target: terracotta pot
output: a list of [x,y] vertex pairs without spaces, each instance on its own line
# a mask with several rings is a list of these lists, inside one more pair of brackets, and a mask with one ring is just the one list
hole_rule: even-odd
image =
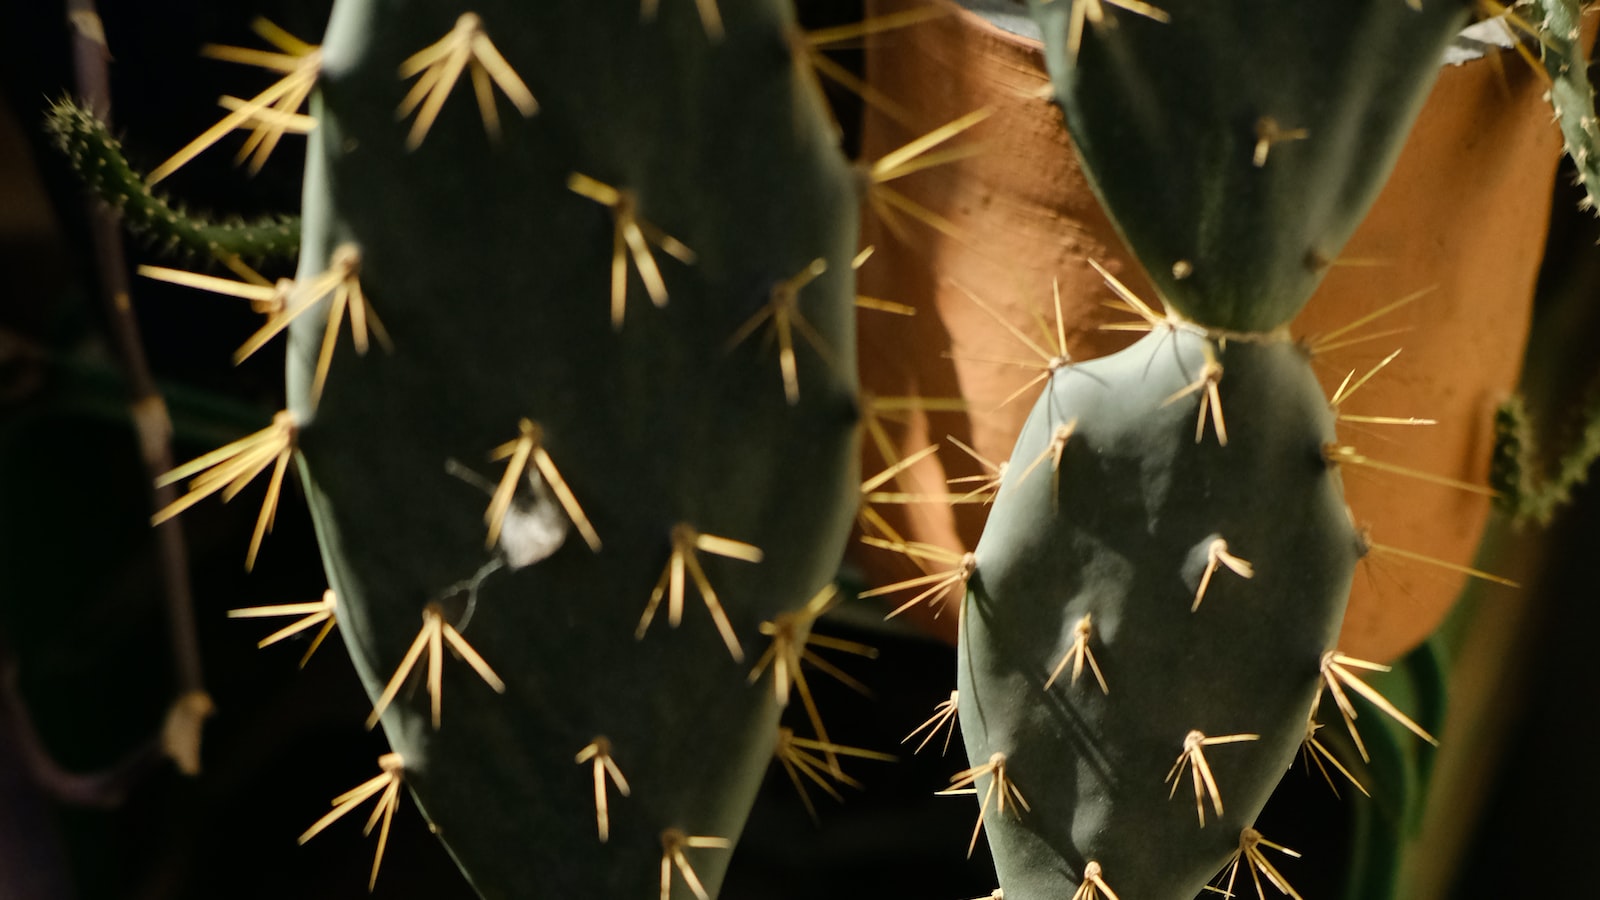
[[[889,229],[869,214],[863,234],[878,250],[861,271],[862,293],[915,306],[915,318],[865,311],[860,317],[862,385],[876,397],[965,398],[965,411],[913,413],[887,424],[901,458],[938,440],[944,447],[904,476],[902,490],[944,492],[946,479],[984,471],[945,438],[957,437],[997,464],[1005,458],[1039,388],[1024,388],[1044,363],[1011,329],[1054,353],[1045,323],[1053,322],[1052,281],[1059,282],[1067,350],[1075,360],[1102,355],[1128,343],[1129,334],[1099,330],[1133,317],[1105,306],[1114,298],[1087,261],[1098,261],[1145,298],[1155,298],[1087,185],[1055,107],[1042,97],[1046,79],[1038,46],[964,10],[881,38],[868,50],[868,80],[905,110],[901,121],[869,108],[862,153],[871,160],[927,131],[986,105],[995,113],[958,140],[984,145],[980,154],[910,176],[892,186],[956,226],[954,237],[912,220]],[[1437,419],[1438,425],[1410,427],[1346,424],[1340,438],[1371,458],[1451,479],[1483,485],[1492,449],[1492,411],[1517,382],[1561,143],[1538,80],[1514,55],[1445,69],[1385,191],[1293,329],[1299,335],[1326,334],[1417,290],[1432,287],[1427,295],[1347,336],[1406,330],[1319,355],[1316,364],[1330,394],[1351,369],[1364,372],[1398,347],[1401,355],[1342,406],[1348,413]],[[1351,510],[1378,543],[1469,566],[1490,507],[1487,497],[1404,476],[1346,464],[1345,478]],[[1340,644],[1345,653],[1390,661],[1433,632],[1463,586],[1461,574],[1387,553],[1374,553],[1358,572]],[[962,551],[976,544],[987,506],[928,504],[876,507],[905,538]],[[905,558],[865,547],[855,557],[872,582],[887,583],[919,574]],[[922,607],[907,614],[952,641],[955,618]],[[877,0],[873,15],[915,6],[913,0]],[[885,462],[869,440],[863,471],[880,472]],[[994,361],[1032,362],[1033,368]]]

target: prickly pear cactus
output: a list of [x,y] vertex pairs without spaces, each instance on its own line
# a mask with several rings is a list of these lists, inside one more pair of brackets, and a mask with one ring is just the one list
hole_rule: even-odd
[[[713,894],[779,735],[773,686],[805,632],[768,626],[830,585],[855,507],[852,255],[858,197],[818,96],[800,87],[785,39],[794,25],[787,1],[644,5],[635,0],[463,3],[339,0],[322,46],[307,181],[300,283],[324,278],[350,287],[349,311],[383,327],[394,349],[321,361],[326,318],[295,323],[289,354],[290,413],[342,632],[398,756],[399,776],[484,897],[662,897]],[[777,655],[759,680],[750,671],[769,648]]]
[[[985,826],[1008,898],[1068,896],[1092,861],[1121,897],[1192,897],[1236,848],[1302,741],[1319,686],[1321,657],[1336,637],[1361,541],[1345,509],[1339,472],[1324,460],[1323,447],[1334,440],[1332,413],[1298,346],[1282,338],[1217,343],[1195,330],[1161,327],[1124,352],[1056,372],[1019,438],[1008,472],[1034,471],[1002,488],[978,549],[958,652],[962,725],[972,762],[1003,760],[1004,778],[1029,803],[1026,810],[985,808]],[[1213,394],[1204,374],[1221,369]],[[1227,445],[1213,429],[1224,422]]]
[[1301,308],[1380,190],[1437,72],[1445,47],[1465,22],[1471,4],[1461,0],[1371,0],[1300,3],[1291,12],[1270,0],[1170,0],[1152,5],[1074,0],[1029,0],[1043,31],[1054,90],[1096,192],[1166,301],[1183,314],[1216,327],[1259,332],[1287,322]]
[[1371,665],[1338,654],[1335,644],[1354,568],[1369,546],[1345,505],[1338,466],[1361,458],[1334,437],[1338,399],[1323,396],[1310,366],[1311,349],[1291,341],[1286,328],[1380,188],[1467,6],[1434,0],[1417,11],[1398,1],[1299,4],[1292,15],[1257,1],[1106,4],[1035,1],[1055,89],[1090,179],[1157,287],[1164,316],[1120,289],[1151,331],[1130,349],[1089,363],[1056,367],[1016,446],[969,575],[960,646],[960,717],[972,767],[960,779],[976,789],[1006,900],[1124,898],[1187,900],[1221,874],[1225,891],[1252,877],[1290,892],[1253,822],[1300,746],[1317,753],[1318,700],[1328,688],[1348,725],[1356,713],[1350,695],[1372,696],[1358,674]]

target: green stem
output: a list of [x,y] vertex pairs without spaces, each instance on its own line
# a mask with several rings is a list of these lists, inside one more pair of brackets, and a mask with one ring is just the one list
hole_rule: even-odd
[[90,111],[65,98],[52,103],[46,117],[46,128],[86,186],[119,215],[128,230],[175,248],[180,247],[226,262],[235,260],[292,259],[298,252],[300,236],[299,217],[278,215],[252,221],[213,222],[173,206],[166,198],[153,192],[140,174],[133,169],[104,121]]

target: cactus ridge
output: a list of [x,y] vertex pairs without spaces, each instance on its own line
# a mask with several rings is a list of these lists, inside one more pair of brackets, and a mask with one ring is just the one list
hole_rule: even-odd
[[[1340,477],[1321,449],[1333,439],[1334,416],[1301,346],[1280,337],[1221,341],[1201,328],[1159,327],[1123,352],[1054,372],[1020,436],[1008,470],[1019,473],[1042,455],[1059,460],[1055,478],[1006,479],[978,548],[962,623],[959,692],[963,733],[972,760],[1004,754],[1009,777],[1032,805],[1021,817],[988,815],[986,827],[1007,896],[1025,900],[1080,892],[1092,864],[1104,869],[1104,881],[1123,897],[1193,897],[1239,850],[1239,840],[1307,737],[1307,717],[1320,690],[1322,656],[1333,647],[1354,567],[1364,549],[1343,500]],[[1226,446],[1206,409],[1227,408]],[[1060,677],[1068,665],[1092,670],[1094,679]],[[1055,444],[1065,422],[1075,422],[1068,440]],[[1277,507],[1296,510],[1289,518],[1270,515]]]

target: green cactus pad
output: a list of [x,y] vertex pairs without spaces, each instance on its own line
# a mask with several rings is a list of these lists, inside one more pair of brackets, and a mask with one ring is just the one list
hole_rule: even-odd
[[1156,0],[1169,22],[1159,22],[1107,3],[1102,25],[1082,24],[1081,44],[1074,58],[1068,44],[1074,18],[1102,5],[1082,0],[1029,0],[1046,40],[1046,60],[1057,97],[1093,187],[1165,300],[1189,318],[1215,328],[1264,332],[1285,323],[1301,308],[1378,193],[1433,82],[1449,39],[1465,23],[1470,4],[1459,0],[1426,0],[1418,11],[1401,0],[1306,0],[1288,8],[1272,0]]
[[[1091,861],[1118,896],[1143,900],[1190,900],[1224,864],[1297,753],[1318,688],[1322,653],[1333,648],[1361,544],[1345,506],[1339,474],[1324,461],[1324,446],[1333,440],[1333,416],[1300,347],[1283,341],[1217,343],[1193,331],[1162,326],[1124,352],[1056,372],[1022,432],[976,556],[958,649],[960,718],[970,760],[977,764],[1004,753],[1007,777],[1032,808],[986,809],[984,824],[1007,900],[1072,898]],[[1259,739],[1202,747],[1220,792],[1223,816],[1205,798],[1202,828],[1189,767],[1169,776],[1192,729],[1211,739],[1250,733]],[[1068,663],[1047,690],[1046,683],[1073,651],[1084,616],[1091,617],[1085,644],[1106,692],[1086,664],[1075,681]],[[1218,537],[1248,578],[1221,560],[1205,575]],[[1229,443],[1220,446],[1211,411],[1219,397]],[[1221,368],[1214,399],[1203,378],[1210,359]],[[982,776],[976,786],[981,800],[993,780]],[[1051,441],[1071,430],[1059,453]]]
[[[770,643],[760,624],[800,608],[833,578],[853,516],[857,489],[852,262],[858,201],[852,171],[835,146],[821,99],[798,88],[786,38],[793,23],[787,2],[723,3],[720,38],[708,33],[693,3],[667,2],[646,22],[637,0],[493,1],[471,6],[492,45],[538,101],[537,114],[520,116],[495,82],[500,136],[487,134],[466,70],[425,136],[395,112],[407,93],[401,62],[449,33],[467,7],[439,2],[339,0],[327,34],[308,172],[302,277],[314,277],[342,245],[359,249],[362,291],[391,334],[395,351],[337,360],[314,412],[308,393],[323,323],[296,323],[288,372],[306,481],[344,636],[370,695],[382,694],[433,604],[505,683],[503,696],[447,651],[443,666],[443,727],[433,729],[423,660],[381,718],[415,797],[478,891],[487,898],[657,898],[665,834],[736,840],[776,743],[779,711],[769,674],[751,684],[750,672]],[[507,461],[490,461],[491,450],[518,437],[525,418],[593,530],[594,550],[544,474],[521,480],[498,548],[486,550],[485,507]],[[701,534],[759,547],[761,561],[717,555],[732,546],[712,541],[695,554],[744,659],[736,662],[685,558],[681,622],[673,628],[669,576],[675,539],[689,540]],[[596,182],[615,187],[649,244],[665,292],[656,305],[612,209],[592,199]],[[579,755],[602,735],[632,794],[608,778],[610,840],[598,839],[593,754]],[[730,852],[690,840],[682,858],[714,894]],[[619,317],[611,299],[614,245],[626,266],[626,301]],[[647,628],[636,637],[654,587],[668,590]],[[670,855],[673,897],[690,896],[684,874]],[[779,358],[786,328],[795,354],[791,380]],[[694,251],[690,264],[671,257],[669,235]]]

